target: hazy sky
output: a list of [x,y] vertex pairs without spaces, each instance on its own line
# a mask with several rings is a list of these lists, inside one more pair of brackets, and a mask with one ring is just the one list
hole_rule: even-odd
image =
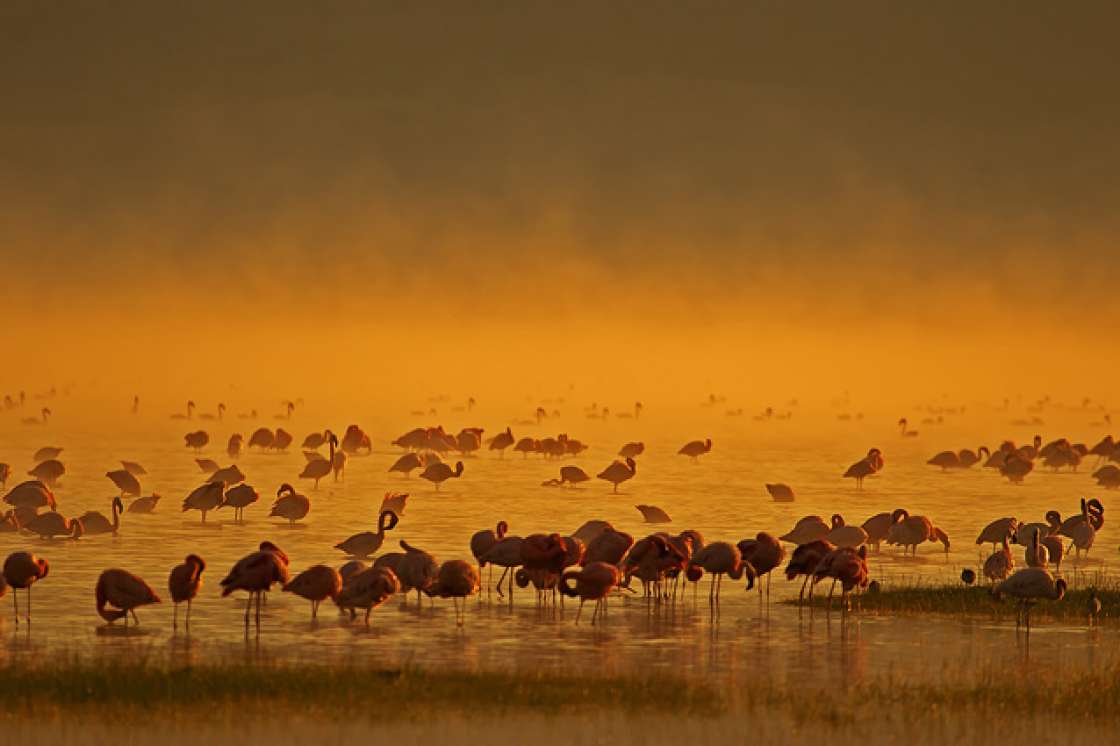
[[856,327],[881,351],[925,328],[979,349],[1030,333],[1037,347],[1058,341],[1101,361],[1095,318],[1120,283],[1120,153],[1115,33],[1120,14],[1112,3],[713,2],[305,3],[12,2],[0,6],[0,243],[16,347],[41,352],[52,346],[23,340],[20,330],[95,347],[108,345],[123,328],[158,328],[160,342],[219,338],[250,323],[275,324],[300,341],[314,323],[362,322],[382,337],[465,336],[516,322],[523,337],[569,324],[564,334],[671,323],[671,340],[696,328],[753,322],[752,334],[820,335],[842,348],[841,330]]

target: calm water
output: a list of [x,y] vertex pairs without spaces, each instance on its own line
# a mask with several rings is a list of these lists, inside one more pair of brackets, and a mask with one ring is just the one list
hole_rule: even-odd
[[[740,540],[762,529],[782,534],[802,515],[840,513],[857,525],[874,513],[901,507],[930,516],[953,540],[948,558],[934,543],[920,547],[917,559],[904,559],[889,548],[872,560],[872,574],[887,583],[912,579],[951,580],[979,558],[974,538],[987,521],[1007,514],[1038,521],[1050,507],[1068,514],[1083,496],[1099,496],[1109,506],[1108,494],[1093,487],[1088,461],[1078,473],[1050,473],[1039,467],[1020,488],[981,468],[946,474],[923,463],[937,450],[997,444],[1005,436],[1027,443],[1035,430],[1012,427],[993,417],[922,428],[919,439],[901,438],[891,422],[839,423],[829,414],[762,423],[701,408],[660,419],[652,406],[640,420],[593,420],[578,416],[514,429],[515,435],[565,432],[592,445],[580,458],[559,462],[486,453],[466,460],[464,478],[447,482],[438,494],[429,483],[385,471],[401,452],[387,444],[405,429],[441,420],[452,432],[464,425],[484,426],[488,436],[505,427],[510,412],[491,413],[480,407],[471,415],[419,418],[301,412],[290,422],[176,422],[160,417],[119,417],[98,427],[68,426],[64,414],[44,428],[22,427],[10,412],[0,420],[0,461],[11,463],[17,476],[33,466],[30,455],[41,445],[63,445],[67,473],[56,490],[60,511],[69,517],[93,508],[109,514],[114,487],[103,475],[124,459],[139,461],[150,472],[141,485],[165,496],[155,515],[124,514],[120,535],[51,542],[0,533],[0,553],[27,548],[51,560],[51,575],[34,589],[34,627],[15,630],[7,597],[0,618],[1,656],[39,656],[63,649],[110,655],[155,651],[193,660],[263,655],[327,661],[349,659],[431,666],[631,672],[660,668],[686,675],[783,678],[814,675],[921,677],[1004,659],[1018,644],[1010,610],[999,619],[898,619],[855,614],[847,622],[774,604],[766,609],[738,583],[725,583],[721,617],[713,622],[704,596],[653,614],[637,596],[613,602],[607,626],[573,625],[574,605],[559,613],[536,610],[532,593],[520,591],[514,606],[471,601],[465,629],[456,629],[450,602],[403,607],[394,601],[374,611],[372,629],[343,621],[326,605],[312,627],[307,602],[281,593],[270,594],[260,640],[244,638],[241,598],[219,598],[218,582],[232,564],[267,537],[291,555],[293,573],[313,564],[345,561],[332,545],[356,532],[375,528],[377,507],[387,489],[411,493],[402,521],[385,543],[389,550],[402,538],[445,559],[468,558],[470,534],[506,519],[513,533],[571,532],[587,519],[602,518],[638,536],[649,532],[634,504],[657,504],[674,518],[669,530],[698,529],[708,539]],[[305,461],[297,447],[284,454],[245,453],[237,463],[263,497],[246,511],[246,524],[234,525],[229,508],[212,514],[203,528],[197,512],[180,513],[181,499],[203,479],[181,437],[188,429],[207,428],[213,441],[201,455],[228,465],[224,449],[229,433],[282,424],[297,437],[328,426],[340,433],[350,421],[361,423],[376,443],[372,456],[351,458],[343,482],[324,481],[317,491],[295,479]],[[93,586],[101,569],[116,566],[138,573],[164,596],[167,572],[189,552],[203,554],[209,565],[189,637],[170,633],[171,604],[141,609],[139,630],[106,629],[94,609]],[[1115,631],[1047,624],[1031,635],[1030,656],[1075,669],[1114,663]],[[576,463],[594,475],[628,439],[647,442],[637,475],[617,496],[599,479],[573,490],[540,487],[564,463]],[[310,515],[294,529],[266,518],[276,487],[288,480],[314,501]],[[1065,573],[1076,583],[1097,572],[1112,575],[1117,547],[1109,512],[1090,559]],[[887,467],[861,491],[838,475],[872,445],[884,449]],[[1072,412],[1041,433],[1046,440],[1064,435],[1093,445],[1104,433],[1089,426],[1090,415]],[[697,465],[675,453],[683,441],[712,436],[715,449]],[[762,488],[766,481],[788,481],[798,493],[795,504],[774,504]],[[775,579],[773,602],[796,594],[799,585]]]

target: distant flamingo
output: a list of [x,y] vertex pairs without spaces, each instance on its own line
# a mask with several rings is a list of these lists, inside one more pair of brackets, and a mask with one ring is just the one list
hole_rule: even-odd
[[452,478],[458,478],[462,476],[464,469],[463,461],[456,462],[454,470],[445,463],[435,463],[428,465],[420,475],[420,477],[434,484],[437,492],[442,483]]
[[765,486],[772,499],[776,502],[793,502],[796,498],[793,490],[789,485],[781,483],[766,483]]
[[778,537],[780,540],[799,545],[805,544],[825,538],[832,527],[819,516],[811,515],[800,519],[791,531]]
[[338,443],[338,439],[332,434],[328,440],[329,450],[329,458],[316,460],[308,462],[298,477],[314,480],[314,488],[317,489],[320,480],[332,473],[333,469],[335,454]]
[[619,484],[633,478],[636,474],[636,463],[633,458],[627,458],[624,462],[616,460],[605,469],[597,475],[597,478],[610,482],[613,486],[613,492],[617,494]]
[[189,510],[199,510],[201,514],[201,522],[205,525],[207,512],[220,507],[224,500],[224,484],[220,482],[209,482],[192,491],[184,500],[182,506],[183,513]]
[[270,511],[270,517],[279,517],[289,520],[289,524],[293,525],[307,515],[310,509],[310,500],[305,496],[296,492],[293,486],[284,482],[277,492],[277,497]]
[[508,426],[505,431],[499,433],[489,440],[489,450],[498,450],[500,457],[504,457],[504,453],[506,449],[513,445],[515,441],[511,430]]
[[335,545],[335,548],[355,557],[366,558],[379,550],[383,544],[386,532],[395,528],[399,521],[399,517],[391,511],[385,510],[378,515],[378,529],[377,533],[367,531],[356,534]]
[[124,506],[120,496],[113,498],[111,506],[112,517],[111,521],[98,511],[89,511],[78,518],[82,526],[85,535],[95,535],[111,533],[115,536],[119,533],[120,521],[120,515],[124,510]]
[[694,461],[698,461],[699,457],[710,452],[712,447],[712,440],[709,438],[703,441],[697,440],[691,441],[687,443],[679,449],[678,455],[685,455]]
[[180,420],[188,420],[193,419],[193,414],[196,406],[194,401],[188,401],[186,404],[186,414],[179,413],[171,415],[171,419]]

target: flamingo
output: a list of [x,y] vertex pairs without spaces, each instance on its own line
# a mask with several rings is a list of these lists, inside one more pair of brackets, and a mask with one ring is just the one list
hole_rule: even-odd
[[410,545],[402,539],[399,543],[404,552],[404,557],[400,560],[397,572],[402,585],[417,591],[417,603],[420,604],[421,592],[427,592],[435,582],[438,574],[439,564],[435,557],[430,553]]
[[640,441],[638,442],[629,442],[623,445],[618,452],[618,456],[624,459],[635,458],[643,453],[645,449],[645,443]]
[[196,554],[190,554],[185,558],[184,562],[174,567],[169,574],[168,587],[174,606],[173,629],[177,629],[177,621],[179,604],[185,602],[187,606],[186,617],[186,625],[189,630],[192,601],[197,595],[202,583],[201,576],[206,567],[204,560]]
[[45,407],[40,410],[40,417],[36,418],[36,417],[25,418],[21,420],[21,424],[28,426],[46,425],[53,412],[48,408]]
[[515,440],[510,427],[507,426],[506,430],[490,438],[488,446],[489,450],[497,450],[500,457],[504,457],[505,450],[514,444]]
[[340,574],[335,568],[320,564],[311,567],[297,575],[283,586],[282,591],[290,592],[311,602],[311,616],[312,620],[316,619],[319,606],[325,599],[337,600],[342,588],[342,579]]
[[196,458],[195,461],[202,473],[209,475],[219,471],[221,467],[218,463],[210,459],[202,458]]
[[823,537],[826,541],[840,548],[856,548],[866,543],[868,539],[868,533],[861,527],[845,525],[843,517],[839,514],[834,514],[831,518],[832,529]]
[[289,573],[286,558],[281,552],[263,548],[268,543],[266,541],[259,550],[244,557],[233,566],[228,574],[221,582],[223,598],[238,590],[248,591],[249,595],[246,607],[244,621],[246,632],[249,626],[250,609],[256,599],[256,628],[259,635],[260,627],[260,609],[262,595],[275,583],[288,583]]
[[154,493],[149,496],[138,497],[129,504],[126,512],[142,514],[149,514],[154,512],[161,497],[159,494]]
[[595,609],[592,619],[592,626],[605,615],[606,600],[611,591],[621,582],[621,574],[617,566],[604,562],[590,562],[578,570],[570,570],[563,573],[560,580],[559,589],[562,595],[581,599],[574,623],[578,625],[584,602],[588,600],[595,600]]
[[792,502],[796,499],[793,489],[789,485],[782,483],[766,483],[765,486],[768,493],[775,502]]
[[122,460],[121,463],[123,469],[129,474],[135,477],[144,476],[148,473],[144,467],[140,464],[132,461]]
[[1008,544],[1011,531],[1007,531],[1001,539],[1002,548],[988,557],[983,566],[982,570],[984,577],[993,582],[1001,581],[1007,578],[1015,568],[1015,561]]
[[822,559],[836,548],[825,540],[817,539],[800,545],[795,549],[785,570],[787,580],[792,581],[797,577],[803,575],[805,576],[799,596],[799,605],[803,603],[805,587],[815,572]]
[[917,545],[923,542],[942,542],[947,556],[951,545],[946,533],[932,524],[929,518],[922,516],[911,516],[905,509],[898,509],[892,515],[894,522],[888,533],[887,543],[904,546],[904,554],[908,551],[908,547],[912,548],[912,553],[916,556]]
[[328,440],[329,450],[329,459],[320,459],[308,462],[299,476],[299,478],[314,479],[314,488],[317,489],[320,480],[333,472],[335,455],[338,444],[338,439],[332,433]]
[[50,459],[39,464],[27,473],[49,486],[55,486],[57,482],[65,472],[64,464],[56,459]]
[[671,517],[662,509],[658,507],[650,505],[637,505],[636,508],[642,514],[643,518],[646,523],[668,523],[672,521]]
[[28,552],[20,551],[11,554],[7,557],[3,566],[3,576],[6,583],[13,591],[14,614],[15,624],[19,626],[18,590],[25,589],[27,593],[26,614],[26,621],[29,625],[31,621],[31,587],[38,581],[46,578],[49,572],[49,562],[45,559],[41,559]]
[[1004,517],[991,522],[981,531],[976,540],[977,546],[989,543],[993,545],[993,551],[995,550],[995,546],[1005,539],[1009,534],[1015,535],[1019,532],[1020,525],[1017,519],[1013,517]]
[[1082,499],[1081,503],[1083,520],[1077,523],[1067,532],[1072,541],[1072,546],[1076,551],[1076,558],[1080,559],[1082,552],[1088,553],[1094,543],[1097,529],[1090,517],[1087,500]]
[[1018,571],[994,587],[991,594],[998,600],[1006,595],[1014,597],[1019,600],[1019,611],[1017,617],[1017,628],[1024,619],[1029,634],[1030,626],[1030,608],[1038,599],[1061,600],[1064,596],[1068,586],[1064,579],[1055,579],[1045,568],[1029,567]]
[[383,497],[382,502],[380,507],[380,511],[390,510],[399,517],[403,516],[409,495],[392,492],[386,492]]
[[32,458],[33,461],[37,463],[44,461],[55,459],[58,459],[64,449],[62,447],[50,446],[44,446],[36,451]]
[[844,478],[855,478],[858,489],[862,489],[863,484],[863,480],[867,477],[875,474],[883,468],[883,460],[881,452],[878,448],[872,448],[864,458],[854,463],[847,469],[843,475]]
[[[555,588],[561,574],[566,566],[569,552],[569,540],[557,534],[533,534],[524,538],[520,545],[521,565],[527,576],[534,579],[538,592],[538,601],[542,590]],[[522,588],[526,585],[521,583]]]
[[201,420],[214,421],[212,420],[222,421],[226,410],[226,407],[224,403],[218,403],[217,408],[217,414],[204,413],[199,415],[199,419]]
[[712,440],[709,438],[703,441],[695,440],[687,443],[679,449],[678,455],[686,455],[696,463],[700,456],[709,453],[712,447]]
[[188,401],[186,404],[186,414],[178,413],[171,415],[171,419],[178,420],[189,420],[193,419],[193,416],[196,406],[194,401]]
[[750,564],[754,570],[759,580],[758,586],[760,597],[762,593],[762,579],[766,578],[766,594],[769,598],[771,573],[784,561],[786,553],[778,538],[767,532],[757,532],[755,539],[744,539],[737,544],[743,561]]
[[343,610],[365,609],[365,624],[368,629],[370,612],[394,594],[400,592],[402,588],[400,580],[391,568],[376,566],[356,573],[346,582],[338,596],[337,603]]
[[633,478],[636,474],[636,463],[633,458],[628,458],[623,461],[614,461],[596,477],[612,483],[613,487],[613,492],[617,494],[619,484]]
[[408,477],[413,470],[421,467],[423,463],[419,454],[411,451],[400,456],[388,470],[390,472],[399,472]]
[[435,463],[428,465],[420,475],[420,477],[433,483],[437,492],[439,491],[440,485],[445,481],[452,478],[460,478],[464,469],[463,461],[457,461],[454,471],[446,463]]
[[248,448],[256,447],[262,450],[271,448],[275,440],[275,434],[268,428],[260,427],[251,434],[248,444]]
[[450,560],[443,563],[439,568],[435,582],[427,589],[430,597],[452,598],[455,608],[457,625],[461,627],[464,623],[466,599],[480,591],[480,571],[473,565],[462,560]]
[[[521,548],[523,541],[522,537],[505,535],[499,540],[479,558],[480,565],[491,564],[505,568],[495,587],[496,592],[500,598],[504,596],[502,592],[502,584],[510,570],[521,566]],[[512,605],[513,581],[512,576],[509,583],[510,601]]]
[[1050,561],[1048,548],[1041,543],[1041,532],[1036,529],[1032,534],[1031,541],[1026,550],[1025,557],[1026,564],[1030,567],[1046,567]]
[[[694,552],[689,564],[689,568],[698,567],[712,575],[712,581],[710,586],[709,601],[710,605],[719,605],[719,587],[725,574],[733,580],[739,580],[750,566],[744,567],[738,547],[727,542],[717,541],[710,543]],[[755,573],[751,567],[747,573],[748,579],[747,590],[753,589]]]
[[140,624],[134,610],[141,606],[162,602],[151,587],[141,578],[127,571],[113,568],[105,570],[100,574],[95,589],[96,608],[99,615],[110,624],[119,619],[124,618],[126,627],[128,616],[131,612],[135,624]]
[[955,451],[947,450],[938,453],[926,462],[929,465],[940,467],[944,471],[962,468],[960,456]]
[[591,478],[584,470],[577,466],[571,465],[561,466],[559,479],[549,480],[541,484],[548,486],[558,486],[569,485],[573,486],[590,480]]
[[[487,552],[506,536],[508,532],[508,525],[506,521],[499,521],[494,529],[486,529],[475,532],[471,537],[469,544],[472,554],[478,564],[479,576],[486,563],[484,559]],[[492,583],[492,564],[487,590],[489,596]]]
[[36,534],[45,539],[53,539],[57,537],[67,537],[74,540],[79,539],[84,533],[84,528],[78,519],[67,519],[57,512],[52,511],[44,514],[38,515],[23,525],[27,531]]
[[831,577],[833,581],[828,597],[828,608],[830,609],[834,589],[837,582],[841,582],[843,607],[847,610],[851,611],[850,594],[853,589],[867,587],[869,583],[866,547],[861,546],[857,549],[850,547],[838,547],[821,558],[813,575],[813,585],[825,578]]
[[883,512],[872,516],[863,523],[861,527],[868,535],[867,544],[874,545],[876,552],[880,551],[880,544],[887,539],[890,527],[894,524],[893,513]]
[[236,433],[231,435],[227,443],[226,452],[230,459],[237,458],[241,455],[243,444],[243,435]]
[[367,558],[380,549],[383,544],[386,532],[395,528],[399,521],[397,514],[389,510],[383,510],[378,516],[378,529],[376,533],[367,531],[356,534],[335,545],[335,548],[344,552],[348,555],[360,558]]
[[242,483],[229,489],[226,493],[224,501],[217,507],[220,508],[229,506],[234,508],[234,522],[244,522],[244,509],[259,500],[259,493],[249,485]]
[[820,516],[810,515],[800,519],[791,531],[778,537],[780,540],[799,545],[805,544],[822,539],[827,535],[831,528]]
[[184,500],[182,506],[182,511],[197,510],[201,511],[201,523],[206,524],[206,512],[220,507],[224,500],[224,484],[220,482],[209,482],[192,491]]
[[95,535],[111,533],[115,536],[118,534],[120,525],[120,514],[125,511],[122,499],[118,496],[113,498],[111,506],[112,519],[111,521],[98,511],[89,511],[78,518],[85,535]]
[[29,480],[19,484],[6,494],[3,501],[17,509],[24,508],[36,511],[40,508],[46,507],[53,511],[57,509],[55,497],[49,488],[39,480]]
[[289,525],[293,525],[307,515],[310,509],[310,500],[305,496],[296,492],[293,486],[285,482],[277,491],[277,497],[270,510],[270,517],[279,517],[289,520]]
[[[585,541],[586,549],[583,561],[585,566],[598,561],[618,565],[626,554],[635,543],[633,536],[628,533],[616,530],[609,525],[594,538]],[[578,530],[574,537],[580,538]]]

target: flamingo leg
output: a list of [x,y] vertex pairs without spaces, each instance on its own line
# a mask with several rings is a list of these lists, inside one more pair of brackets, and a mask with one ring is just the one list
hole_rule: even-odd
[[17,627],[19,624],[18,599],[18,589],[13,589],[13,597],[14,607],[15,623]]
[[191,599],[187,600],[186,622],[186,626],[189,630],[191,613],[192,603]]
[[173,609],[173,630],[177,630],[177,621],[179,604],[175,602]]
[[575,624],[578,625],[580,616],[582,612],[582,609],[586,599],[581,599],[580,604],[577,610],[577,613],[575,619]]
[[509,572],[510,568],[508,566],[503,569],[503,571],[499,579],[496,588],[497,595],[501,598],[505,597],[502,591],[502,584],[506,577]]

